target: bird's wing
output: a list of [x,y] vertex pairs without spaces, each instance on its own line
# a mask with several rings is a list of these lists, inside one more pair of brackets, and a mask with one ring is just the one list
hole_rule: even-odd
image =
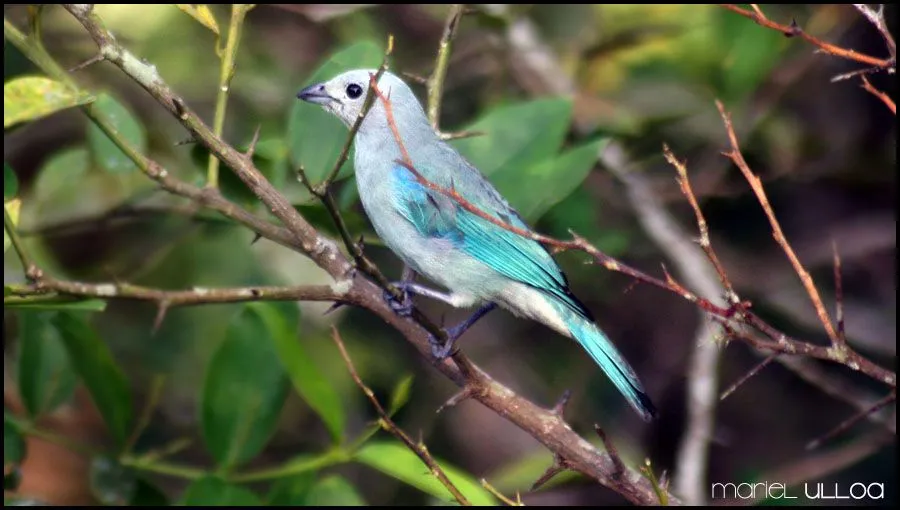
[[[505,229],[463,208],[451,198],[422,186],[410,171],[401,165],[397,165],[392,172],[396,182],[396,201],[399,211],[422,235],[450,240],[460,249],[508,278],[536,288],[556,298],[579,316],[593,322],[593,317],[587,309],[570,291],[565,276],[547,250],[537,242]],[[451,187],[480,210],[520,229],[530,230],[517,212],[503,199],[492,185],[472,167],[466,168],[467,174],[456,174],[457,179],[451,179],[446,175],[424,170],[417,166],[417,170],[436,179],[432,182],[447,188]]]

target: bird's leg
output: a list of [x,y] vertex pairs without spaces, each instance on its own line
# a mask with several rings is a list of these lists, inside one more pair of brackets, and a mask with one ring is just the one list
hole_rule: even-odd
[[393,285],[397,286],[403,293],[403,300],[397,300],[393,295],[386,291],[384,293],[384,298],[390,306],[398,315],[406,317],[412,313],[413,305],[408,286],[414,282],[416,275],[415,270],[410,266],[404,263],[400,282],[394,282]]
[[429,334],[429,339],[431,346],[433,356],[439,360],[446,358],[450,353],[457,339],[461,337],[465,332],[484,316],[496,308],[496,304],[492,302],[482,306],[477,310],[468,318],[456,326],[446,329],[447,337],[447,341],[443,345],[433,336]]

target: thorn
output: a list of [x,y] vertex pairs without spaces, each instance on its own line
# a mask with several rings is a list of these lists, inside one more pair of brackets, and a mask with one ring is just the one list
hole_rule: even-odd
[[195,138],[191,137],[191,138],[184,139],[180,141],[175,142],[174,146],[179,146],[193,144],[197,143],[197,141]]
[[800,28],[796,20],[792,18],[792,20],[790,26],[790,33],[785,33],[785,37],[791,38],[800,34],[802,30]]
[[562,419],[564,415],[564,410],[570,399],[572,393],[570,389],[566,389],[551,410],[551,412],[557,416]]
[[325,316],[346,305],[347,303],[339,301],[334,303],[321,315]]
[[73,73],[77,71],[81,70],[89,66],[102,61],[106,58],[101,54],[97,54],[86,61],[73,67],[68,70],[69,73]]
[[258,143],[261,129],[261,124],[258,124],[256,128],[253,136],[247,150],[245,154],[246,159],[251,160],[255,152],[257,143]]
[[603,443],[605,448],[613,463],[615,468],[613,475],[617,478],[621,477],[625,472],[625,467],[614,445],[599,425],[595,423],[594,426],[595,431]]
[[185,120],[187,117],[187,110],[186,106],[183,101],[180,97],[174,97],[172,101],[173,101],[173,106],[176,114],[180,119]]
[[262,234],[258,232],[254,232],[254,237],[250,244],[252,245],[254,244],[262,238],[263,238]]
[[549,481],[558,474],[568,469],[567,463],[563,458],[558,455],[555,455],[553,464],[535,481],[530,489],[532,492],[538,489]]
[[168,301],[163,300],[159,302],[157,311],[151,331],[151,335],[155,335],[159,330],[167,312],[169,306]]
[[465,386],[464,388],[455,394],[443,404],[436,410],[436,414],[441,413],[444,409],[453,407],[465,400],[473,397],[474,393],[474,388],[470,386]]

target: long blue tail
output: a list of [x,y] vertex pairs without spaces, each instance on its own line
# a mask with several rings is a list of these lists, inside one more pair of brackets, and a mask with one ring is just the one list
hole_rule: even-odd
[[574,338],[582,345],[633,407],[645,421],[649,421],[657,416],[657,412],[649,397],[645,392],[637,376],[629,365],[621,356],[617,350],[604,334],[595,324],[573,314],[564,312],[565,322]]

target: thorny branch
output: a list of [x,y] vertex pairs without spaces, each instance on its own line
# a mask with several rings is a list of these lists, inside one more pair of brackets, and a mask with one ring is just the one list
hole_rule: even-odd
[[889,59],[882,59],[831,44],[809,35],[799,27],[795,20],[789,25],[779,24],[769,19],[756,4],[751,4],[752,10],[743,9],[733,4],[718,4],[723,8],[749,18],[760,25],[780,32],[788,37],[799,36],[828,54],[851,60],[868,65],[869,67],[836,76],[831,81],[837,81],[859,76],[862,82],[862,88],[880,100],[896,115],[896,107],[894,101],[885,93],[872,86],[865,75],[875,71],[885,71],[891,74],[895,73],[896,59],[896,44],[888,29],[884,14],[884,4],[880,6],[878,10],[874,10],[866,4],[852,4],[878,30],[884,40],[890,55]]
[[851,49],[846,49],[821,40],[805,32],[794,21],[789,25],[782,25],[767,18],[758,6],[754,6],[753,10],[744,9],[733,4],[718,4],[723,8],[748,18],[760,25],[780,32],[789,37],[799,36],[808,42],[814,45],[827,54],[851,60],[885,70],[894,69],[895,63],[894,58],[883,59],[864,54]]
[[332,326],[332,337],[338,348],[352,378],[356,384],[369,400],[379,416],[379,426],[396,437],[408,447],[428,468],[432,475],[436,477],[460,505],[471,507],[471,503],[449,479],[443,470],[430,454],[424,443],[415,441],[399,427],[394,422],[375,396],[373,391],[362,381],[355,368],[342,339],[336,327]]
[[[233,171],[287,228],[277,227],[255,217],[238,208],[231,212],[263,236],[283,243],[308,256],[342,285],[350,285],[344,300],[372,311],[401,333],[427,357],[431,348],[416,317],[408,318],[398,317],[384,301],[379,287],[361,276],[331,240],[320,235],[261,174],[252,161],[216,136],[210,129],[163,80],[153,66],[143,62],[122,46],[93,11],[93,6],[66,4],[65,8],[81,23],[98,46],[100,54],[141,86],[164,107],[175,116],[197,142],[205,146]],[[614,490],[633,503],[652,504],[659,500],[654,487],[637,472],[630,470],[619,479],[611,476],[615,469],[610,458],[575,433],[561,420],[552,413],[521,397],[496,381],[468,360],[461,352],[456,352],[452,359],[436,364],[436,368],[463,389],[466,396],[477,400],[526,431],[552,451],[567,459],[572,468]],[[161,167],[138,153],[112,129],[107,133],[128,156],[156,170],[150,177],[157,177]],[[47,64],[50,70],[56,64],[48,55],[42,54],[36,63]],[[184,189],[181,182],[170,178],[168,185],[190,194],[194,190]],[[272,226],[266,229],[260,228],[259,222]],[[4,21],[5,35],[10,25]]]

